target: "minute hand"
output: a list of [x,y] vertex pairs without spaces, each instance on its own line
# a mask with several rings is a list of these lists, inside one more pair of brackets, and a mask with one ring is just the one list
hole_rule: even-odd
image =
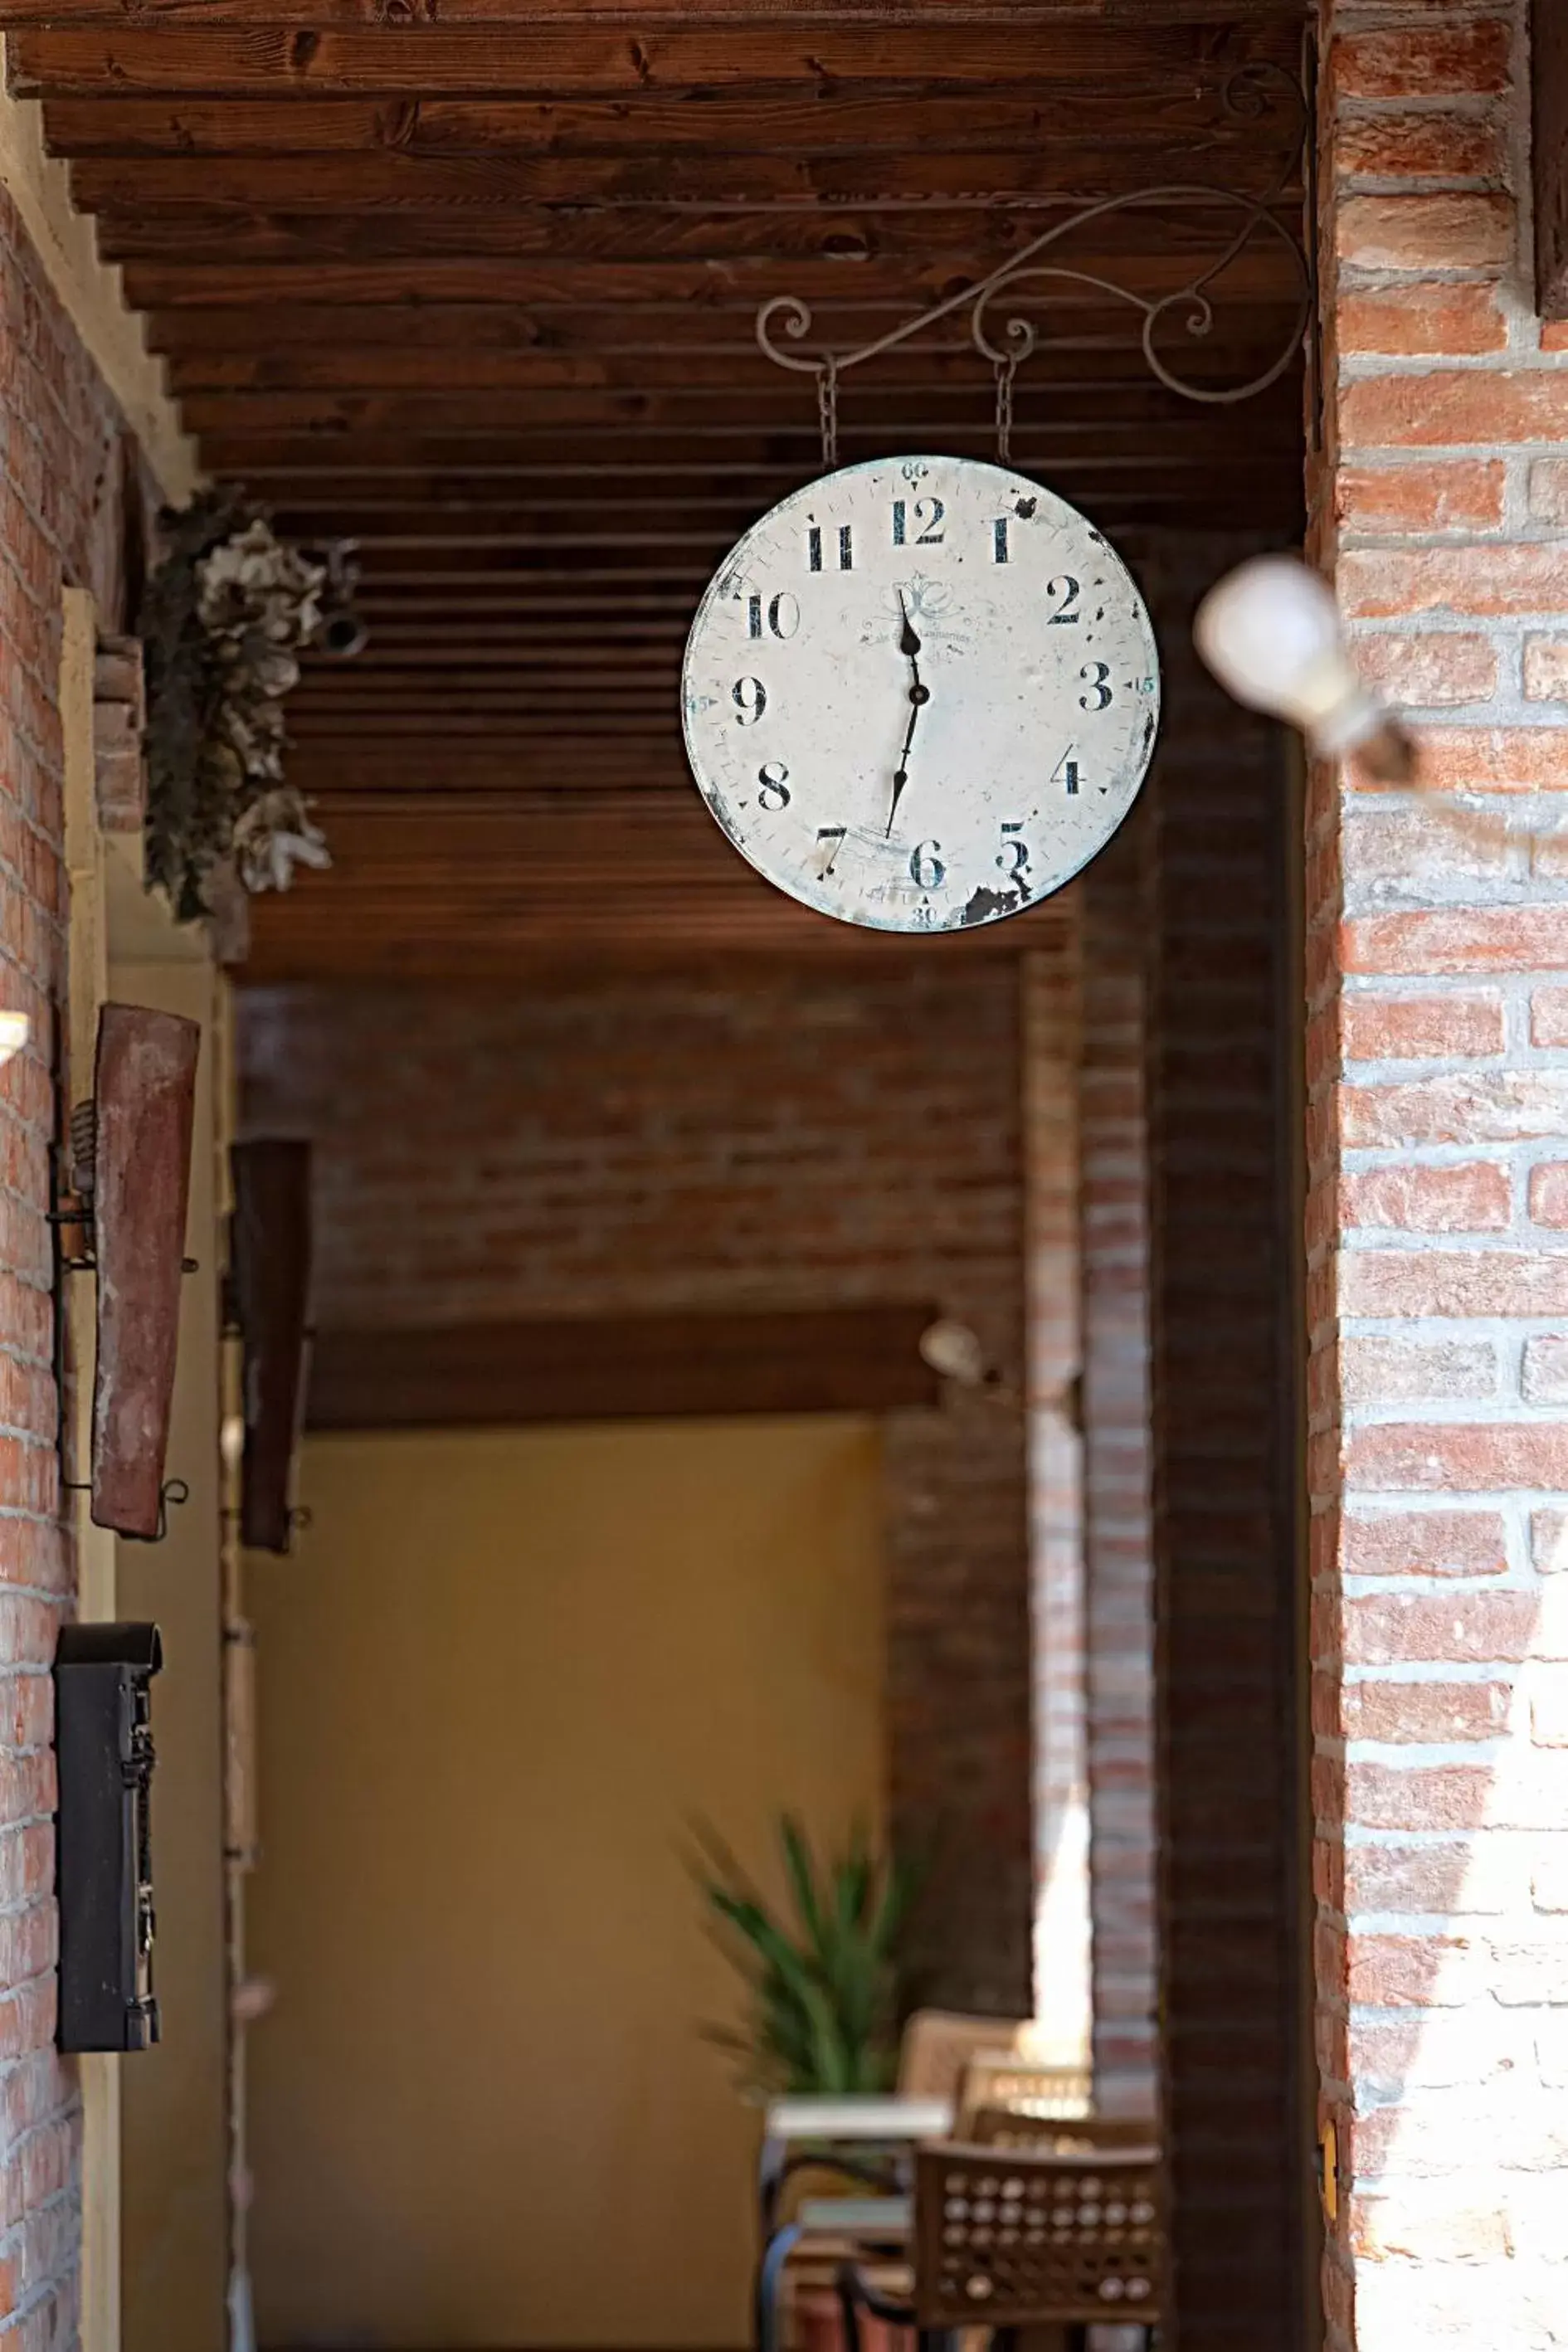
[[899,764],[893,774],[891,798],[885,836],[890,839],[900,798],[908,782],[908,761],[921,708],[929,697],[929,690],[918,684],[910,694],[911,709]]
[[900,798],[908,781],[908,761],[921,710],[930,699],[930,689],[921,682],[918,663],[921,642],[910,623],[906,606],[900,593],[900,605],[902,621],[900,649],[910,660],[912,680],[909,694],[910,713],[898,766],[893,774],[890,804],[885,836],[890,838]]

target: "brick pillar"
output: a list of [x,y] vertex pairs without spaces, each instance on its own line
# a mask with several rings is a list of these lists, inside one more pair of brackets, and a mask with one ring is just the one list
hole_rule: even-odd
[[1147,1111],[1143,1067],[1147,1046],[1147,944],[1140,858],[1144,811],[1084,877],[1080,1097],[1084,1530],[1087,1595],[1087,1739],[1091,1831],[1094,2053],[1097,2097],[1108,2109],[1151,2114],[1156,2105],[1152,1477]]
[[1526,253],[1529,104],[1524,5],[1327,5],[1321,142],[1326,410],[1315,529],[1369,666],[1413,711],[1426,739],[1425,794],[1378,790],[1352,772],[1317,775],[1309,813],[1310,1248],[1318,2029],[1323,2111],[1337,2123],[1344,2179],[1324,2271],[1330,2345],[1366,2352],[1532,2352],[1568,2343],[1568,1550],[1559,1541],[1568,1494],[1568,1197],[1565,1183],[1568,874],[1568,356],[1533,320]]
[[1169,2157],[1176,2328],[1183,2352],[1285,2352],[1307,2340],[1304,2247],[1310,2118],[1306,2108],[1302,1772],[1299,1549],[1293,1107],[1298,1086],[1287,1013],[1295,1003],[1285,756],[1278,734],[1229,706],[1198,665],[1191,625],[1200,593],[1256,545],[1235,536],[1150,540],[1138,566],[1160,637],[1169,721],[1148,786],[1149,1115],[1162,2103]]
[[1073,1387],[1082,1363],[1078,1103],[1080,1009],[1077,921],[1066,952],[1030,951],[1021,961],[1021,1020],[1030,1514],[1030,1569],[1033,1685],[1033,1790],[1037,1878],[1034,1919],[1034,2011],[1047,2053],[1061,2064],[1086,2065],[1091,2048],[1090,1838],[1087,1726],[1083,1444],[1074,1426]]

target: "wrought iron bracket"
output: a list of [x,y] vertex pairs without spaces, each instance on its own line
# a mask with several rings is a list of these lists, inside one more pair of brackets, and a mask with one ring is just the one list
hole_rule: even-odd
[[[1315,310],[1314,269],[1308,250],[1279,214],[1310,146],[1311,107],[1304,85],[1277,63],[1259,61],[1240,68],[1224,85],[1221,102],[1232,117],[1260,121],[1278,100],[1289,104],[1297,132],[1289,155],[1273,187],[1261,199],[1203,182],[1160,184],[1085,205],[1042,233],[976,283],[928,308],[875,341],[849,349],[810,348],[815,317],[799,295],[781,294],[762,304],[755,318],[759,349],[777,366],[816,379],[825,467],[838,465],[838,392],[844,374],[899,348],[944,319],[967,310],[973,344],[994,373],[998,456],[1010,460],[1015,381],[1019,370],[1041,346],[1041,331],[1020,311],[993,321],[990,308],[1003,294],[1046,283],[1111,298],[1142,314],[1140,339],[1146,365],[1156,381],[1183,398],[1208,405],[1232,405],[1257,396],[1285,374],[1303,350]],[[1159,346],[1162,332],[1175,324],[1190,338],[1202,341],[1214,330],[1217,283],[1257,236],[1276,239],[1292,262],[1300,297],[1289,337],[1269,366],[1237,385],[1214,385],[1184,375]],[[1216,209],[1237,217],[1236,227],[1219,252],[1180,288],[1154,298],[1066,261],[1042,258],[1086,226],[1117,214],[1156,206],[1173,210]]]
[[[160,1490],[158,1517],[155,1532],[150,1537],[121,1535],[118,1540],[158,1543],[166,1540],[168,1533],[168,1515],[172,1508],[183,1506],[190,1500],[190,1486],[182,1477],[165,1480]],[[93,1488],[91,1480],[81,1481],[61,1480],[62,1493],[91,1495]]]

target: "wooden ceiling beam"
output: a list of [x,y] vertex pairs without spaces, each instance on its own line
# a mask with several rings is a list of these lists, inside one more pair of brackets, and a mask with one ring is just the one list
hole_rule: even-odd
[[380,514],[300,505],[273,506],[274,518],[282,533],[297,539],[353,537],[362,555],[383,550],[400,557],[411,551],[472,546],[492,549],[520,544],[570,545],[581,531],[616,544],[616,529],[635,539],[675,546],[682,541],[703,545],[712,531],[725,532],[758,512],[754,496],[740,490],[726,502],[659,503],[616,501],[595,506],[500,507],[488,514],[479,509],[451,513],[417,506]]
[[[183,404],[186,428],[196,434],[321,435],[348,439],[363,433],[494,436],[531,428],[609,429],[622,435],[672,428],[688,436],[753,442],[772,425],[791,425],[810,388],[760,376],[751,384],[668,386],[651,392],[584,389],[480,392],[458,385],[434,392],[223,392],[189,394]],[[1110,445],[1131,434],[1162,429],[1176,397],[1142,382],[1021,389],[1016,399],[1032,436],[1047,446],[1056,437],[1092,437]],[[862,390],[862,415],[852,423],[841,417],[841,435],[910,448],[941,446],[941,436],[965,424],[989,428],[992,388],[979,374],[948,382]],[[1176,440],[1219,438],[1211,419],[1172,416]]]
[[680,759],[679,728],[672,724],[659,727],[647,720],[617,723],[608,719],[592,729],[582,722],[581,706],[530,721],[507,715],[478,714],[461,727],[446,729],[432,709],[391,714],[384,724],[368,725],[363,714],[310,736],[309,743],[325,769],[357,739],[369,739],[382,747],[388,761],[413,749],[433,755],[422,760],[424,792],[444,792],[459,780],[464,751],[496,740],[510,745],[519,760],[528,758],[541,773],[565,772],[553,767],[562,736],[570,729],[575,740],[598,743],[618,761],[614,772],[623,781],[639,767]]
[[679,728],[667,711],[659,718],[589,710],[582,701],[531,724],[524,715],[454,708],[449,688],[400,710],[378,707],[373,725],[361,711],[318,714],[308,726],[302,719],[291,736],[290,775],[312,750],[322,761],[324,783],[331,782],[339,756],[357,743],[373,743],[384,758],[416,748],[421,752],[426,786],[432,789],[452,780],[467,752],[497,744],[508,746],[517,758],[528,754],[544,772],[568,773],[563,740],[600,742],[617,761],[616,773],[623,778],[655,755],[665,761],[679,757]]
[[531,597],[519,597],[480,587],[422,595],[363,589],[363,583],[355,603],[374,626],[378,638],[402,631],[416,632],[421,643],[428,633],[439,643],[441,632],[469,628],[483,631],[538,624],[562,641],[668,629],[672,637],[681,636],[691,617],[689,593],[684,589],[657,596],[618,595],[611,602],[601,596],[563,594],[553,590]]
[[[775,155],[906,157],[910,143],[908,94],[866,91],[858,85],[849,96],[733,92],[693,101],[660,94],[630,99],[507,100],[55,100],[43,110],[47,143],[53,153],[71,157],[397,155],[423,159],[713,155],[733,151]],[[1258,123],[1226,109],[1218,89],[1192,88],[1155,77],[1143,89],[1073,92],[1052,89],[938,94],[921,101],[921,152],[1012,152],[1049,144],[1073,153],[1095,145],[1158,160],[1167,180],[1216,158],[1267,152]]]
[[[1228,437],[1214,426],[1175,436],[1174,462],[1161,469],[1160,481],[1188,495],[1197,514],[1209,498],[1219,508],[1265,493],[1271,483],[1300,497],[1300,438],[1283,415],[1249,424],[1244,435],[1230,415]],[[1015,430],[1014,458],[1020,470],[1079,491],[1083,503],[1094,504],[1094,465],[1121,455],[1160,455],[1163,430],[1135,425],[1103,439],[1088,428],[1051,436]],[[203,436],[203,458],[213,474],[275,494],[282,463],[320,465],[324,445],[217,431]],[[502,461],[516,452],[503,441],[489,447],[481,436],[437,434],[409,437],[394,433],[370,436],[371,451],[435,465],[480,463],[492,453]],[[380,585],[429,588],[465,585],[469,574],[448,564],[412,567],[400,557],[373,566]],[[909,453],[911,442],[881,430],[847,431],[840,427],[847,460]],[[942,446],[954,454],[994,457],[994,429],[988,417],[946,428]],[[689,455],[703,436],[657,434],[620,438],[630,463],[662,446]],[[804,429],[795,437],[785,488],[821,470],[816,432]],[[759,496],[758,511],[769,501],[766,488]],[[760,457],[759,467],[774,461]]]
[[[451,550],[571,545],[579,533],[616,545],[646,541],[655,546],[707,545],[715,534],[728,544],[771,503],[770,491],[781,496],[795,484],[786,480],[755,488],[740,488],[724,502],[661,503],[632,499],[602,506],[498,507],[489,512],[416,506],[386,510],[355,509],[353,505],[273,501],[273,518],[281,534],[296,540],[354,539],[362,559],[384,553],[402,565],[408,556]],[[1122,468],[1089,460],[1074,467],[1074,478],[1137,492],[1161,477],[1166,463],[1156,452],[1131,457]],[[383,610],[388,594],[374,565],[363,572],[363,587]],[[1189,454],[1174,469],[1178,475],[1190,471],[1194,461]],[[488,583],[476,579],[475,594],[486,593]]]
[[[319,673],[310,702],[298,707],[301,724],[353,707],[395,709],[400,704],[446,698],[455,710],[463,700],[531,712],[577,696],[581,684],[558,657],[558,650],[543,646],[532,662],[523,658],[517,646],[484,647],[471,645],[424,648],[416,660],[395,649],[377,657],[373,647],[340,670]],[[601,649],[586,649],[604,670],[603,712],[622,716],[646,705],[672,723],[678,705],[679,663],[667,646],[654,647],[646,660],[623,646],[606,659]]]
[[[327,363],[378,369],[445,358],[448,367],[602,364],[647,360],[728,367],[731,381],[746,381],[759,364],[753,311],[682,310],[619,314],[611,309],[549,316],[510,311],[452,310],[437,305],[428,310],[279,313],[272,319],[236,312],[242,331],[228,334],[215,313],[201,311],[157,313],[147,320],[147,346],[179,369],[212,369],[211,383],[282,383],[292,368]],[[1066,361],[1104,360],[1115,367],[1137,339],[1138,317],[1131,302],[1102,310],[1037,310],[1025,292],[1009,302],[1010,310],[1028,310],[1040,333],[1039,360],[1047,373]],[[1295,305],[1263,299],[1217,313],[1208,336],[1186,339],[1200,363],[1217,350],[1224,355],[1205,372],[1220,373],[1252,352],[1276,349],[1296,317]],[[912,323],[912,305],[888,306],[880,310],[813,308],[813,341],[843,352]],[[967,306],[898,346],[904,363],[966,357],[972,369],[977,362]],[[1184,347],[1179,319],[1163,338],[1174,353]],[[871,361],[867,382],[887,372]]]
[[[630,621],[614,605],[585,620],[552,622],[542,614],[533,618],[467,613],[447,622],[428,614],[394,622],[380,614],[362,661],[376,656],[379,666],[417,670],[466,656],[479,663],[503,659],[521,667],[613,667],[623,662],[641,667],[668,661],[672,648],[679,656],[690,614],[672,605],[666,616],[647,615]],[[311,693],[312,704],[327,689],[331,673],[324,669]]]
[[[322,744],[334,734],[369,733],[376,740],[387,740],[400,730],[426,735],[442,730],[441,703],[458,711],[468,729],[480,734],[531,738],[546,756],[564,727],[585,735],[617,736],[638,748],[667,739],[672,744],[679,740],[678,720],[671,709],[672,693],[650,694],[620,709],[606,705],[600,709],[597,690],[579,684],[553,698],[498,697],[489,699],[470,694],[460,681],[446,680],[440,696],[428,692],[405,699],[379,698],[339,710],[334,727],[322,724],[309,738]],[[448,730],[455,744],[464,729],[455,726]]]
[[[302,474],[266,480],[253,472],[253,483],[264,488],[280,531],[297,539],[421,535],[473,523],[475,538],[490,520],[503,532],[519,528],[555,528],[567,536],[605,502],[642,520],[656,504],[687,520],[726,520],[737,510],[753,518],[770,499],[799,486],[799,467],[725,467],[721,476],[705,483],[699,468],[655,466],[590,478],[580,476],[477,476],[465,486],[460,476],[422,475],[375,479],[364,489],[326,469],[314,481]],[[1068,459],[1078,472],[1135,484],[1173,464],[1178,473],[1203,460],[1189,447],[1170,457],[1155,448],[1102,455],[1089,452]],[[384,583],[372,580],[371,587],[384,593]]]
[[[435,156],[388,151],[310,156],[88,156],[72,164],[72,196],[90,211],[195,209],[305,215],[508,211],[516,206],[747,207],[760,205],[928,206],[938,202],[1064,216],[1086,202],[1134,194],[1149,185],[1161,167],[1146,149],[1100,144],[1092,141],[969,153],[910,145],[899,156],[794,155],[747,152],[638,152],[618,156],[496,153],[485,156]],[[1213,147],[1205,133],[1189,148],[1174,139],[1166,152],[1172,179],[1210,180]],[[1233,176],[1246,192],[1265,195],[1278,174],[1267,152]]]
[[531,708],[541,700],[578,690],[577,670],[595,667],[604,674],[608,709],[616,698],[631,703],[648,692],[659,698],[659,709],[674,712],[679,676],[680,637],[560,644],[542,635],[529,638],[513,635],[487,642],[470,633],[442,643],[424,640],[413,646],[372,641],[355,660],[316,672],[308,703],[300,706],[307,719],[353,703],[375,703],[383,698],[445,696],[468,690],[495,698],[514,698]]
[[[446,761],[442,806],[456,814],[516,805],[545,809],[568,798],[580,815],[593,811],[608,823],[655,792],[679,797],[695,791],[678,740],[665,738],[648,746],[650,756],[629,760],[620,746],[572,731],[555,735],[551,756],[542,756],[538,746],[500,737],[455,745]],[[293,779],[334,822],[346,805],[388,814],[427,807],[426,796],[445,756],[438,730],[426,730],[426,735],[382,747],[363,740],[330,749],[302,745],[290,766]]]
[[[535,310],[517,306],[463,304],[310,305],[295,309],[254,304],[159,310],[145,319],[148,349],[174,359],[287,357],[301,352],[379,353],[461,353],[465,362],[479,354],[718,352],[746,361],[756,358],[754,300],[720,307],[697,303]],[[823,334],[846,344],[872,340],[910,317],[914,305],[907,301],[879,306],[817,305],[815,322]],[[1059,333],[1095,337],[1130,316],[1126,310],[1062,320]],[[921,347],[951,346],[967,332],[967,323],[956,313],[956,323],[921,337]]]
[[[452,349],[289,349],[284,352],[204,352],[171,359],[166,372],[170,389],[180,396],[329,392],[351,397],[451,392],[458,374],[463,396],[563,390],[700,396],[720,392],[743,406],[758,393],[795,389],[790,377],[778,375],[752,342],[737,351],[689,346],[588,352],[464,350],[457,360]],[[1149,383],[1146,357],[1128,324],[1119,335],[1049,337],[1029,362],[1030,389],[1098,393]],[[989,371],[972,347],[927,345],[868,364],[855,381],[855,389],[873,403],[891,390],[909,399],[954,392],[990,392]],[[1261,373],[1280,348],[1280,333],[1260,339],[1249,317],[1247,336],[1172,348],[1194,381],[1220,387]]]
[[349,678],[370,678],[373,697],[390,680],[420,679],[445,691],[445,681],[436,673],[459,671],[481,677],[498,671],[529,683],[550,682],[583,669],[598,669],[610,679],[634,680],[645,675],[657,676],[663,692],[677,682],[684,634],[677,620],[666,628],[617,629],[587,627],[572,636],[547,628],[520,633],[515,625],[488,627],[458,625],[443,634],[426,625],[412,627],[400,636],[379,625],[361,655],[342,668],[324,667],[315,675],[311,707],[364,690],[346,685]]
[[[393,339],[422,310],[451,306],[475,320],[496,310],[582,318],[597,310],[626,321],[649,310],[752,317],[760,301],[779,290],[776,259],[763,254],[720,258],[510,259],[505,257],[338,259],[324,248],[310,260],[133,260],[125,267],[125,294],[132,308],[157,315],[157,331],[173,333],[172,313],[211,310],[232,321],[242,346],[276,324],[281,339],[315,335],[328,312],[383,318]],[[973,285],[981,274],[973,244],[845,259],[804,253],[790,256],[790,289],[823,310],[876,308],[891,319]],[[1128,250],[1104,255],[1074,242],[1073,266],[1093,272],[1112,257],[1128,283],[1151,295],[1175,289],[1193,274],[1191,248]],[[1226,303],[1270,297],[1281,284],[1280,257],[1259,242],[1237,258],[1219,289]],[[1041,307],[1076,307],[1076,298],[1040,288]]]
[[[71,26],[204,27],[227,25],[268,27],[381,26],[397,37],[425,22],[551,30],[570,26],[667,30],[782,25],[795,30],[900,27],[1082,30],[1086,25],[1134,28],[1212,22],[1217,0],[844,0],[826,7],[818,0],[703,0],[698,7],[684,8],[664,0],[644,7],[625,0],[418,0],[407,17],[392,19],[384,0],[0,0],[0,30]],[[1303,0],[1224,0],[1226,19],[1235,24],[1300,23]]]
[[[474,508],[491,512],[510,502],[562,501],[580,522],[584,509],[605,499],[680,498],[697,488],[710,504],[731,497],[754,514],[771,488],[780,498],[797,486],[803,475],[798,457],[773,457],[762,451],[738,459],[728,452],[706,464],[689,453],[662,456],[652,455],[592,463],[580,456],[557,467],[535,461],[464,470],[459,467],[421,471],[407,464],[376,467],[334,463],[330,451],[285,466],[250,466],[249,477],[295,537],[324,534],[329,520],[347,537],[364,527],[364,518],[412,507],[431,517]],[[1203,445],[1185,442],[1168,452],[1155,446],[1103,451],[1068,448],[1058,462],[1112,479],[1142,477],[1172,466],[1177,472],[1205,461]],[[1246,466],[1250,453],[1242,449],[1236,461]]]
[[1061,89],[1117,90],[1143,74],[1205,87],[1252,56],[1275,56],[1294,68],[1300,13],[1243,11],[1236,0],[1163,25],[1129,16],[1110,24],[1100,14],[1023,26],[1005,16],[956,27],[947,14],[913,22],[846,21],[790,11],[779,18],[617,26],[574,20],[533,25],[525,41],[506,23],[453,23],[444,0],[440,22],[323,24],[317,5],[298,30],[278,24],[150,23],[12,31],[7,45],[14,95],[34,98],[183,92],[205,96],[403,95],[412,99],[620,95],[776,83],[823,92],[864,80],[950,87],[1028,82]]
[[406,551],[381,557],[372,549],[360,583],[364,592],[411,587],[445,592],[488,593],[492,590],[553,598],[596,596],[619,608],[630,598],[687,593],[700,567],[688,556],[678,561],[642,554],[635,559],[597,549],[579,551],[569,541],[557,541],[544,564],[521,562],[507,550],[493,561],[479,548],[473,562],[454,568],[437,549],[426,561],[415,562]]
[[[853,270],[864,257],[929,267],[934,256],[955,256],[971,279],[1009,257],[1061,214],[1059,207],[1023,215],[975,200],[900,206],[752,205],[730,211],[637,206],[515,206],[509,210],[317,214],[286,207],[252,215],[218,205],[110,211],[99,218],[100,250],[108,261],[339,264],[546,259],[557,268],[577,261],[757,261],[773,270],[827,263]],[[1075,264],[1155,254],[1205,262],[1217,259],[1233,232],[1217,207],[1159,213],[1131,209],[1096,221],[1091,236],[1065,240],[1060,251]],[[1289,252],[1279,247],[1278,284],[1285,289],[1296,283]],[[1293,235],[1298,205],[1281,205],[1280,223]]]
[[495,1427],[622,1418],[819,1412],[879,1413],[941,1405],[941,1381],[922,1361],[919,1340],[937,1308],[914,1303],[773,1312],[746,1309],[398,1329],[320,1330],[310,1354],[307,1427],[331,1430]]

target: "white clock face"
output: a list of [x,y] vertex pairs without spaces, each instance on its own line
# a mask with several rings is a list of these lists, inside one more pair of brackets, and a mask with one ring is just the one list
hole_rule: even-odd
[[1147,612],[1121,560],[1078,511],[1038,484],[1002,467],[971,460],[931,457],[877,460],[817,479],[774,508],[742,538],[710,583],[689,632],[684,667],[684,726],[689,760],[710,810],[734,845],[777,887],[820,912],[870,929],[919,933],[970,928],[1020,911],[1059,888],[1100,850],[1128,813],[1152,758],[1159,710],[1158,659]]

